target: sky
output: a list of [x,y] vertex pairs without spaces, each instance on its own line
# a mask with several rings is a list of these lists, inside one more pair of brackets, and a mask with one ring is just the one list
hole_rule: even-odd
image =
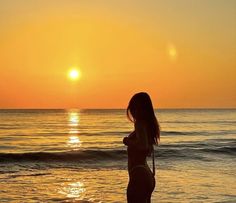
[[[0,0],[0,108],[126,108],[131,96],[137,92],[144,91],[150,94],[155,108],[236,108],[236,0],[128,0],[102,0],[98,1],[76,0]],[[68,79],[68,72],[72,67],[80,70],[80,78],[76,80]]]

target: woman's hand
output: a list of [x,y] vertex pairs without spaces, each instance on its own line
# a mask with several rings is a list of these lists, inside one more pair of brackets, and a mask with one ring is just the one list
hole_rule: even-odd
[[123,144],[128,146],[128,142],[129,138],[128,137],[124,137],[123,140]]

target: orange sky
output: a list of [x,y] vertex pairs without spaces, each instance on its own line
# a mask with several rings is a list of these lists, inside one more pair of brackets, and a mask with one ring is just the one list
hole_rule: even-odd
[[[23,0],[0,1],[0,108],[125,108],[132,94],[139,91],[146,91],[150,93],[155,107],[164,108],[192,108],[196,107],[225,108],[236,107],[236,1],[205,0],[193,1],[189,0],[135,1],[103,1],[95,2],[91,1],[55,0],[43,1],[35,0],[33,4]],[[81,72],[81,78],[77,81],[68,80],[67,73],[71,67],[78,67]]]

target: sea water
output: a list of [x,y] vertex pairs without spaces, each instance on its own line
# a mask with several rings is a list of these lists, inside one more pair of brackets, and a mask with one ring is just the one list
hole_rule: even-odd
[[[123,137],[128,135],[133,129],[133,124],[127,120],[125,110],[85,110],[74,109],[66,110],[52,110],[0,110],[0,202],[101,202],[105,203],[114,202],[126,202],[126,189],[128,181],[126,146],[122,144]],[[196,202],[236,202],[236,109],[162,109],[155,112],[161,127],[161,140],[160,145],[155,147],[156,163],[156,187],[152,197],[152,203],[167,202],[181,203]],[[150,159],[149,161],[150,167],[152,167]]]

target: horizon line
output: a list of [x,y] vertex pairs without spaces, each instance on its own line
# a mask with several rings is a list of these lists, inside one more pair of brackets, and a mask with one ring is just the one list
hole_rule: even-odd
[[[0,108],[0,110],[72,110],[74,109],[79,110],[126,110],[126,108]],[[154,110],[187,110],[194,110],[192,109],[201,110],[208,110],[206,109],[213,110],[220,109],[225,110],[236,109],[236,107],[164,107],[158,108],[154,107]]]

